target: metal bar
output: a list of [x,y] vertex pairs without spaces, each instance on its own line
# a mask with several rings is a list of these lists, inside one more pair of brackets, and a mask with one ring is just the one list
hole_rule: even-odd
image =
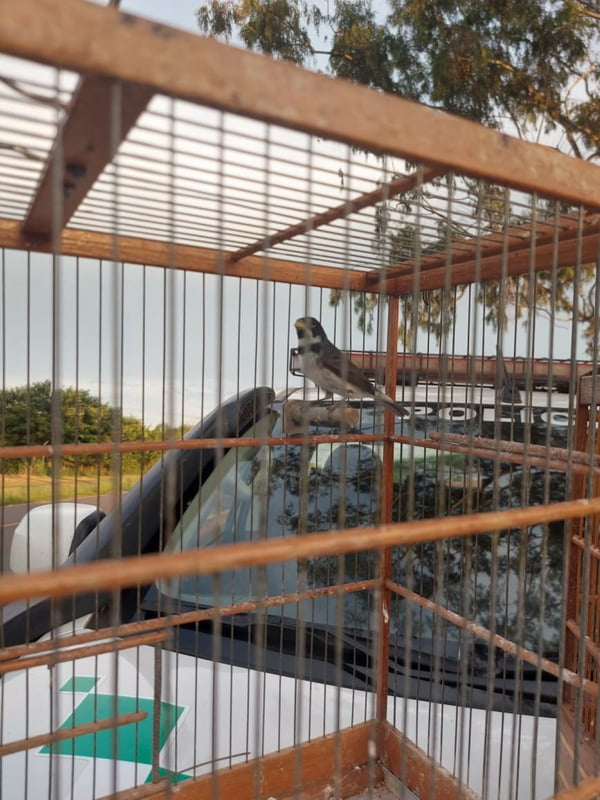
[[87,645],[82,647],[65,650],[56,650],[47,654],[0,662],[0,675],[7,673],[44,665],[52,666],[57,663],[68,662],[83,658],[124,650],[164,641],[169,637],[169,632],[158,632],[150,634],[95,645]]
[[414,188],[417,184],[426,183],[444,174],[445,170],[440,168],[429,168],[424,170],[422,174],[419,170],[410,175],[406,175],[395,179],[377,189],[345,202],[335,207],[319,213],[308,219],[290,226],[278,232],[266,235],[253,243],[239,249],[229,256],[229,262],[235,262],[247,256],[272,247],[296,236],[304,234],[308,231],[312,231],[335,220],[343,218],[382,201],[399,195]]
[[[600,647],[593,642],[589,635],[583,635],[585,648],[589,655],[600,665]],[[579,626],[574,620],[568,619],[566,625],[567,627],[577,639],[581,639],[581,631]]]
[[352,83],[299,69],[293,65],[125,14],[74,0],[64,0],[59,6],[52,0],[4,0],[3,24],[0,29],[0,50],[9,54],[78,71],[82,70],[154,87],[156,91],[268,122],[339,140],[353,146],[454,169],[462,174],[479,176],[515,188],[600,207],[599,168],[542,146],[525,142],[459,117],[450,115],[386,93],[376,92]]
[[590,467],[577,463],[569,464],[563,460],[549,461],[542,457],[528,457],[524,454],[513,453],[487,449],[488,448],[473,448],[441,442],[437,444],[431,443],[425,440],[421,447],[443,451],[458,453],[489,459],[493,458],[501,461],[519,464],[526,463],[530,466],[545,468],[555,471],[570,472],[581,475],[587,475],[591,472],[595,474],[600,474],[600,467]]
[[[467,443],[472,444],[480,449],[484,449],[521,454],[526,450],[528,455],[548,456],[548,461],[565,461],[569,460],[589,466],[600,466],[600,455],[595,454],[591,456],[588,452],[538,445],[531,443],[525,444],[521,442],[506,440],[499,440],[459,434],[443,433],[444,441],[458,444]],[[432,440],[437,441],[442,439],[442,434],[431,432],[429,436]]]
[[[192,624],[220,617],[233,616],[240,613],[252,613],[253,611],[300,602],[304,600],[374,589],[380,587],[380,580],[377,578],[338,585],[309,589],[288,594],[268,597],[261,600],[247,601],[211,608],[206,608],[123,624],[118,626],[83,632],[68,636],[0,649],[0,673],[3,667],[2,661],[49,651],[55,656],[58,651],[88,642],[109,638],[114,639],[118,637],[130,636],[160,629]],[[18,664],[24,664],[21,659]]]
[[59,729],[51,733],[38,735],[0,745],[0,757],[8,755],[25,750],[41,747],[85,735],[94,734],[101,731],[113,729],[125,725],[137,723],[147,718],[147,711],[136,711],[110,718],[83,724],[69,728]]
[[542,506],[534,506],[436,519],[426,519],[409,522],[288,537],[170,553],[162,553],[75,565],[52,571],[37,571],[33,582],[31,574],[7,574],[0,577],[0,605],[20,599],[38,597],[64,597],[79,593],[136,586],[152,580],[177,578],[186,575],[203,575],[245,567],[258,566],[311,557],[340,555],[389,546],[414,544],[500,531],[509,528],[580,518],[600,513],[600,497],[568,501]]
[[[580,521],[574,521],[570,527],[570,542],[569,546],[566,605],[565,613],[567,619],[578,619],[580,611],[579,605],[581,557],[577,549],[579,540],[586,544],[583,534],[583,526]],[[573,444],[579,452],[586,451],[588,440],[588,432],[591,421],[590,407],[586,404],[578,404],[576,410],[575,434]],[[577,656],[577,644],[571,637],[567,637],[564,657],[566,666],[572,668],[576,666]],[[571,492],[571,496],[575,498],[586,496],[587,486],[583,476],[579,475],[573,480]],[[581,388],[581,378],[577,389]]]
[[296,436],[278,437],[233,437],[202,439],[196,439],[120,442],[97,442],[77,444],[0,446],[0,458],[31,458],[57,456],[105,455],[105,454],[149,451],[188,450],[247,447],[278,446],[301,446],[327,444],[360,443],[374,443],[386,441],[386,434],[357,434],[335,435],[320,434],[300,438]]
[[[376,701],[376,718],[381,721],[387,719],[387,707],[390,637],[390,593],[386,583],[391,577],[391,551],[389,547],[379,550],[379,566],[382,585],[379,592],[378,612],[379,616],[378,627]],[[390,397],[395,398],[396,385],[397,347],[399,319],[399,298],[390,298],[388,306],[387,334],[386,342],[389,367],[386,377],[386,391]],[[382,473],[381,521],[384,525],[392,522],[394,491],[394,444],[388,437],[383,446]],[[386,410],[384,421],[384,433],[389,436],[394,433],[395,423],[393,412]]]
[[535,666],[541,666],[542,669],[563,682],[576,687],[581,687],[584,692],[593,697],[598,697],[600,687],[597,683],[581,677],[576,673],[567,669],[560,669],[556,663],[549,660],[532,651],[528,650],[472,621],[394,582],[389,579],[388,588],[395,593],[445,619],[456,626],[466,630],[474,636],[483,640]]
[[[199,450],[203,449],[272,446],[289,446],[354,443],[383,443],[389,441],[441,451],[471,454],[476,457],[492,458],[498,456],[501,460],[516,463],[524,463],[526,452],[513,451],[486,447],[476,448],[451,443],[449,435],[439,436],[431,431],[430,440],[398,434],[363,434],[329,435],[323,434],[303,437],[301,444],[297,437],[259,437],[212,439],[198,439],[163,441],[103,442],[93,443],[50,445],[25,445],[0,447],[0,459],[29,458],[60,456],[76,456],[153,451],[164,452],[170,450]],[[566,459],[547,459],[541,456],[527,456],[527,463],[533,466],[540,466],[559,471],[570,471],[580,474],[600,474],[600,464],[591,467],[583,463],[588,454],[577,451],[570,451],[578,455],[571,465]]]
[[[115,144],[111,128],[111,106],[113,102],[113,80],[95,75],[84,76],[75,91],[65,117],[57,133],[55,144],[47,160],[43,174],[24,221],[23,231],[49,237],[54,229],[63,229],[86,196],[100,174],[113,157]],[[127,83],[122,85],[119,113],[119,136],[123,141],[153,96],[153,90],[145,86]],[[55,170],[60,172],[63,195],[59,210],[54,202]],[[56,220],[57,212],[62,216]]]

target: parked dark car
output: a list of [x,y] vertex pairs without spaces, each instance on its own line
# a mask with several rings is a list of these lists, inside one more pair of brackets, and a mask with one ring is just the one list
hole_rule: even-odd
[[[245,446],[225,450],[185,449],[171,451],[155,464],[112,512],[98,522],[89,516],[75,531],[65,566],[111,557],[186,549],[376,524],[379,518],[381,455],[379,445],[353,443],[304,446],[300,435],[297,445]],[[394,548],[391,558],[394,580],[460,614],[536,650],[541,640],[546,656],[557,655],[561,595],[548,590],[560,585],[562,562],[562,525],[406,548]],[[320,597],[263,611],[178,628],[167,646],[180,652],[286,675],[297,675],[297,654],[303,651],[305,668],[310,678],[366,690],[374,685],[377,627],[374,591],[358,591],[342,597]],[[322,557],[208,576],[161,582],[120,592],[83,595],[60,602],[17,603],[3,609],[3,646],[34,640],[61,624],[87,615],[90,628],[222,604],[375,577],[378,554],[364,551],[344,558]],[[492,708],[511,709],[517,700],[523,712],[540,701],[542,713],[554,714],[556,682],[466,633],[423,608],[397,596],[392,605],[389,686],[392,693],[456,703],[467,694],[471,707],[484,707],[490,703],[489,676],[493,674]],[[560,500],[566,491],[563,476],[487,462],[415,458],[408,449],[401,451],[395,490],[397,520],[461,513],[467,494],[482,510],[543,501],[545,492]],[[284,436],[286,400],[263,386],[230,399],[189,432],[185,438]],[[415,404],[413,416],[397,421],[398,430],[419,437],[434,429],[489,435],[494,407],[464,406],[458,414],[442,403]],[[371,433],[382,430],[383,416],[372,404],[357,405],[356,432]],[[552,432],[543,408],[534,414],[529,435],[561,441],[563,426]],[[504,435],[523,438],[526,429],[514,407]],[[309,433],[332,433],[332,427],[314,424]],[[472,472],[478,473],[478,490],[472,494]]]

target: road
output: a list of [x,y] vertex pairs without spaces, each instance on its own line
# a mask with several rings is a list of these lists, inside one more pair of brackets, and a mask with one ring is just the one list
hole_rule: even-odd
[[[37,506],[44,505],[44,503],[33,503],[29,505],[23,504],[11,505],[0,507],[0,523],[1,531],[0,554],[0,570],[4,572],[8,571],[10,549],[15,528],[27,512],[28,510]],[[77,501],[95,506],[99,501],[100,508],[107,513],[115,506],[115,495],[111,493],[99,497],[96,495],[88,497],[78,497]]]

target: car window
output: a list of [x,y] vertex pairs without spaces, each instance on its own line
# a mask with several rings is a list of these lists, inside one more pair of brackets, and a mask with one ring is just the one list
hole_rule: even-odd
[[[381,459],[376,447],[355,443],[311,446],[293,445],[239,447],[229,451],[201,487],[174,530],[166,546],[168,552],[250,541],[268,537],[281,537],[339,528],[369,526],[378,519],[381,475]],[[218,582],[211,576],[193,576],[161,583],[158,588],[163,595],[193,605],[226,604],[263,597],[266,591],[270,594],[288,594],[303,588],[316,588],[337,583],[339,564],[337,558],[315,558],[278,564],[261,569],[243,569],[220,574]],[[358,580],[372,577],[374,555],[360,553],[344,559],[344,580]],[[323,623],[335,621],[336,600],[329,598],[320,598],[305,605],[306,619]],[[369,613],[366,591],[363,596],[345,598],[345,616],[348,624],[367,626]],[[271,414],[246,432],[246,438],[282,434],[277,415]]]

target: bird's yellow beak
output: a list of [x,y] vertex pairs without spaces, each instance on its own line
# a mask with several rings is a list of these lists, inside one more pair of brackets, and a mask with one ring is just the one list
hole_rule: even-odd
[[303,319],[299,318],[294,324],[295,328],[298,329],[306,329],[306,326]]

